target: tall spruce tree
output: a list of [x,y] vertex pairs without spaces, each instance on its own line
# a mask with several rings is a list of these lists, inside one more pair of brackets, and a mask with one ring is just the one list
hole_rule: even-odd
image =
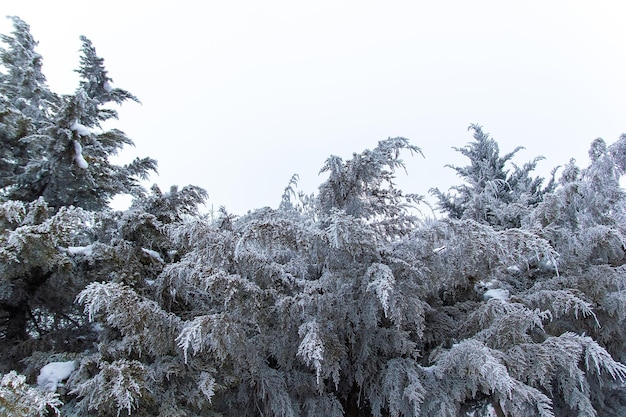
[[31,377],[46,356],[61,354],[74,355],[90,347],[96,336],[74,298],[94,277],[82,270],[81,255],[90,251],[95,238],[95,225],[114,215],[106,205],[117,193],[130,193],[140,198],[146,198],[139,181],[156,169],[156,162],[149,158],[139,159],[126,166],[115,165],[108,159],[126,145],[133,144],[120,130],[102,130],[99,123],[118,116],[107,104],[134,98],[124,90],[112,88],[101,58],[97,56],[89,40],[82,38],[81,81],[76,93],[68,96],[58,96],[50,92],[41,71],[41,56],[34,51],[36,44],[30,33],[28,25],[14,16],[14,34],[1,38],[8,46],[0,51],[2,66],[0,74],[0,128],[2,156],[2,185],[0,192],[0,372],[15,370],[24,371]]
[[0,64],[5,68],[6,72],[0,72],[0,138],[2,142],[2,155],[0,161],[0,199],[4,199],[16,189],[20,177],[29,161],[29,155],[26,138],[49,124],[49,117],[59,104],[59,97],[50,91],[46,83],[46,79],[42,72],[42,57],[35,50],[37,43],[31,35],[29,26],[17,17],[11,17],[14,25],[12,36],[1,35],[0,40],[6,44],[6,48],[0,48]]
[[114,165],[109,159],[125,146],[134,144],[124,133],[116,129],[102,130],[101,123],[117,117],[117,112],[106,105],[113,103],[120,104],[127,100],[138,100],[127,91],[111,87],[111,81],[103,65],[103,59],[98,57],[90,41],[82,36],[82,54],[79,72],[81,78],[80,85],[75,94],[62,97],[58,110],[49,117],[46,125],[21,140],[26,143],[27,159],[21,175],[17,178],[15,189],[9,194],[9,198],[24,201],[33,201],[42,196],[52,207],[71,205],[91,210],[100,210],[105,208],[113,196],[122,193],[137,195],[143,192],[138,180],[146,179],[150,172],[156,171],[156,161],[149,158],[138,159],[125,166]]

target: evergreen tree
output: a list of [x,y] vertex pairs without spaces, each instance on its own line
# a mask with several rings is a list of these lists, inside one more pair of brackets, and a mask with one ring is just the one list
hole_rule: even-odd
[[143,191],[138,181],[146,178],[151,171],[156,171],[156,161],[149,158],[137,159],[128,165],[120,166],[112,164],[108,159],[125,146],[134,144],[124,133],[116,129],[105,131],[101,130],[101,123],[117,117],[117,111],[105,106],[110,103],[120,104],[129,99],[137,101],[131,94],[124,90],[112,87],[103,63],[89,40],[83,37],[82,56],[79,72],[81,76],[80,86],[74,95],[62,97],[58,111],[51,115],[47,124],[36,132],[22,139],[27,145],[28,161],[8,198],[25,201],[32,201],[43,196],[52,207],[72,205],[95,211],[105,208],[113,196],[122,193],[138,195]]
[[[598,279],[599,270],[587,269],[588,275],[565,276],[557,268],[560,253],[529,214],[519,220],[525,228],[502,227],[469,219],[445,219],[417,224],[400,199],[376,199],[382,183],[393,184],[393,174],[382,168],[402,166],[396,151],[407,148],[406,140],[390,139],[346,162],[332,156],[323,167],[331,172],[315,200],[293,201],[289,186],[278,210],[261,209],[239,218],[225,213],[215,222],[195,218],[172,229],[170,237],[185,253],[178,261],[164,268],[151,295],[117,283],[91,284],[79,297],[91,318],[118,330],[70,382],[83,410],[98,409],[94,414],[171,415],[221,414],[292,416],[344,415],[348,416],[489,415],[524,416],[594,415],[621,416],[625,410],[622,398],[626,366],[620,363],[622,340],[618,318],[625,313],[620,292],[621,268],[602,265],[606,277]],[[588,169],[602,178],[619,173],[621,158],[608,158],[601,167]],[[563,191],[559,186],[524,213],[538,213]],[[402,192],[389,185],[385,196],[401,196]],[[124,382],[109,390],[111,377]],[[620,141],[606,153],[617,156]],[[97,367],[100,371],[94,376],[86,371]]]
[[[518,149],[501,157],[497,143],[473,124],[474,141],[458,150],[470,159],[469,167],[453,167],[465,182],[448,195],[435,190],[447,218],[420,221],[415,215],[420,197],[397,190],[394,181],[402,152],[419,153],[405,138],[390,138],[348,160],[330,156],[321,170],[329,175],[312,197],[296,192],[297,176],[292,178],[277,209],[262,208],[237,217],[222,209],[217,220],[198,213],[207,193],[195,186],[144,193],[137,181],[156,167],[149,158],[121,167],[110,164],[107,158],[131,141],[119,131],[99,131],[101,123],[117,116],[108,105],[136,99],[125,90],[115,89],[92,44],[84,37],[77,93],[44,101],[45,79],[33,70],[31,87],[17,88],[10,64],[19,60],[39,69],[28,27],[15,17],[15,32],[3,54],[1,130],[5,179],[0,212],[0,414],[33,415],[58,412],[70,416],[404,416],[625,416],[626,338],[621,321],[626,317],[625,278],[625,195],[618,182],[626,170],[626,135],[610,146],[600,139],[592,142],[590,167],[580,170],[572,160],[559,179],[542,188],[542,179],[530,177],[538,158],[521,167],[507,168]],[[122,213],[105,207],[111,197],[120,192],[135,194],[133,205]]]
[[[36,44],[24,22],[14,16],[14,35],[1,37],[8,47],[0,51],[3,70],[0,74],[0,128],[2,156],[2,183],[0,191],[0,373],[18,369],[33,378],[51,353],[70,358],[90,347],[97,335],[73,300],[89,281],[99,277],[85,272],[83,258],[91,255],[99,224],[108,224],[117,216],[106,207],[112,196],[121,193],[130,193],[140,198],[146,198],[139,182],[155,169],[156,163],[151,158],[139,159],[126,166],[116,166],[108,159],[131,141],[119,130],[98,131],[100,123],[117,116],[116,112],[105,105],[135,99],[124,90],[111,88],[103,62],[87,39],[82,37],[81,82],[76,94],[60,97],[50,92],[41,71],[41,56],[34,51]],[[112,245],[109,240],[97,244]]]
[[7,48],[0,48],[0,64],[6,69],[6,73],[0,72],[0,138],[2,142],[2,156],[0,160],[0,198],[5,197],[12,192],[29,159],[25,138],[50,124],[48,118],[59,104],[59,97],[52,93],[46,85],[46,79],[42,72],[42,58],[35,50],[37,43],[32,36],[28,25],[17,17],[11,17],[14,25],[13,36],[1,35],[0,40],[6,44]]
[[482,130],[480,126],[473,124],[468,128],[473,131],[474,141],[462,148],[453,148],[470,159],[470,165],[465,167],[447,166],[455,170],[465,183],[451,188],[453,193],[444,193],[437,189],[432,189],[431,193],[439,199],[439,208],[452,217],[459,219],[472,219],[479,222],[489,224],[499,228],[520,227],[522,218],[528,215],[528,210],[537,205],[546,193],[555,188],[552,180],[545,189],[540,188],[544,180],[539,177],[533,179],[530,175],[542,157],[538,157],[520,167],[513,164],[513,172],[506,166],[522,147],[518,147],[504,156],[500,156],[497,142]]

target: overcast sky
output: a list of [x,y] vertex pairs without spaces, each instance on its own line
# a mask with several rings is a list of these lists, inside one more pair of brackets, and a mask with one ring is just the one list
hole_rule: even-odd
[[[18,15],[30,25],[44,59],[44,71],[54,92],[71,93],[75,89],[81,34],[92,40],[116,86],[131,91],[143,104],[126,103],[120,110],[120,120],[113,126],[124,130],[137,146],[121,155],[124,160],[147,155],[159,160],[159,174],[151,179],[163,188],[196,184],[206,189],[215,208],[221,205],[238,214],[264,206],[276,207],[292,173],[300,174],[300,188],[309,193],[324,179],[317,174],[325,159],[332,154],[347,158],[387,137],[405,136],[422,149],[426,158],[405,156],[409,174],[399,173],[399,183],[406,192],[425,194],[434,186],[444,189],[458,183],[453,171],[443,165],[466,163],[451,147],[463,147],[471,138],[467,125],[477,122],[499,142],[502,153],[524,145],[516,160],[520,165],[538,155],[546,156],[538,172],[543,175],[573,157],[585,165],[589,142],[600,136],[612,144],[626,129],[626,37],[623,32],[626,4],[623,0],[597,2],[568,0],[486,1],[294,1],[62,1],[3,0],[0,9],[4,15]],[[12,31],[9,19],[0,19],[0,34]]]

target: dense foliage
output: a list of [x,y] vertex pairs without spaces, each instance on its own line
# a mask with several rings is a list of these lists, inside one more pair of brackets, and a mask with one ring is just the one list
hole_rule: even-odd
[[[109,105],[137,99],[125,90],[115,88],[91,42],[83,37],[77,93],[63,97],[49,91],[28,25],[14,17],[14,33],[2,38],[0,84],[0,260],[0,415],[137,416],[544,416],[625,416],[626,334],[621,322],[626,316],[625,195],[618,182],[626,170],[626,135],[610,146],[599,138],[591,144],[589,168],[581,169],[572,162],[555,173],[547,184],[531,175],[540,157],[520,167],[512,163],[517,150],[500,157],[497,143],[474,124],[472,142],[457,150],[469,159],[469,166],[454,168],[462,182],[448,192],[432,191],[444,216],[433,220],[416,216],[423,197],[404,193],[394,185],[395,171],[404,167],[401,156],[421,151],[404,138],[389,138],[347,160],[331,156],[321,169],[329,175],[313,196],[297,192],[297,176],[290,181],[277,208],[261,208],[239,217],[222,209],[216,218],[198,212],[207,195],[200,187],[143,190],[139,184],[157,164],[148,157],[120,167],[108,159],[131,141],[120,130],[103,130],[100,123],[118,116]],[[112,211],[107,204],[118,193],[131,193],[136,200],[127,211]]]

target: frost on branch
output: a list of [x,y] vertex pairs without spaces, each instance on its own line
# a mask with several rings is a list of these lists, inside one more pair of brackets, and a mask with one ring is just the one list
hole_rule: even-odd
[[10,200],[0,204],[0,224],[12,225],[19,224],[23,220],[27,210],[25,204],[20,201],[16,201]]
[[324,359],[324,345],[320,335],[320,331],[319,327],[315,321],[310,321],[301,325],[299,331],[300,336],[303,337],[296,354],[303,359],[307,365],[315,367],[316,377],[318,385],[320,384],[320,380],[322,368],[322,363]]
[[407,358],[397,358],[389,361],[382,373],[382,391],[387,393],[386,398],[372,398],[373,414],[381,417],[383,409],[388,408],[390,417],[409,416],[416,416],[420,415],[422,405],[427,394],[428,394],[423,384],[423,370],[415,361]]
[[198,383],[198,387],[199,387],[201,391],[210,402],[215,393],[215,388],[216,382],[214,378],[207,372],[201,372],[200,378]]
[[[463,403],[465,399],[475,398],[482,395],[490,396],[492,406],[501,410],[508,410],[513,417],[524,417],[530,415],[538,415],[544,417],[555,417],[550,399],[538,389],[525,385],[510,375],[500,353],[496,350],[492,350],[474,340],[469,339],[454,345],[450,350],[437,354],[434,358],[435,364],[429,370],[435,378],[438,395],[433,397],[426,396],[426,400],[422,409],[431,410],[446,410],[445,415],[453,416],[459,414],[451,412],[456,408],[453,403]],[[449,391],[445,394],[438,390],[446,390],[454,387],[453,391]],[[449,404],[445,408],[438,401]]]
[[53,410],[56,416],[60,415],[59,409],[62,404],[57,393],[53,392],[48,392],[33,388],[26,383],[26,376],[17,374],[15,371],[11,371],[0,378],[0,415],[5,416],[33,416],[46,415],[47,410]]
[[176,338],[176,342],[179,348],[183,349],[185,362],[189,361],[188,352],[190,346],[194,355],[195,355],[207,348],[221,361],[225,361],[229,357],[245,348],[246,344],[245,339],[245,333],[237,321],[229,315],[222,313],[197,317],[192,321],[184,324],[180,333]]
[[[110,326],[118,329],[124,335],[132,336],[129,341],[128,349],[136,349],[140,354],[143,349],[154,355],[170,353],[175,349],[174,339],[181,325],[181,320],[176,316],[163,310],[156,302],[141,297],[129,287],[118,283],[91,283],[77,296],[77,301],[84,305],[84,310],[90,321],[101,320]],[[127,310],[132,307],[132,314]]]
[[88,410],[96,410],[101,413],[107,412],[119,415],[123,410],[130,415],[137,405],[140,398],[146,395],[151,377],[145,366],[137,360],[130,360],[122,359],[111,362],[101,361],[99,365],[99,371],[94,377],[76,386],[72,392],[83,397],[79,405],[85,405]]
[[597,317],[593,310],[592,304],[575,295],[571,290],[547,290],[540,287],[519,296],[527,304],[538,307],[545,308],[549,311],[553,318],[560,318],[567,315],[572,314],[575,319],[593,318],[597,327],[601,327]]
[[421,155],[421,150],[412,144],[405,138],[397,137],[379,141],[377,147],[372,150],[368,149],[359,154],[354,154],[352,160],[344,161],[336,156],[329,157],[320,172],[329,172],[329,177],[319,188],[318,203],[323,215],[335,210],[341,211],[349,216],[370,221],[373,227],[391,236],[403,235],[417,224],[417,219],[408,212],[408,208],[415,208],[415,204],[423,201],[420,196],[413,194],[403,194],[394,184],[396,170],[405,168],[404,162],[400,158],[400,152],[404,150]]
[[514,384],[506,368],[495,352],[478,342],[470,339],[453,345],[451,349],[437,357],[435,361],[438,371],[443,373],[443,378],[450,378],[465,385],[465,389],[450,394],[456,396],[474,396],[479,392],[487,393],[495,392],[504,397],[509,397]]
[[395,279],[391,270],[387,265],[377,263],[370,266],[365,274],[371,281],[367,287],[367,291],[374,291],[383,308],[385,316],[389,318],[391,314],[392,302],[391,298],[393,295],[395,283]]

